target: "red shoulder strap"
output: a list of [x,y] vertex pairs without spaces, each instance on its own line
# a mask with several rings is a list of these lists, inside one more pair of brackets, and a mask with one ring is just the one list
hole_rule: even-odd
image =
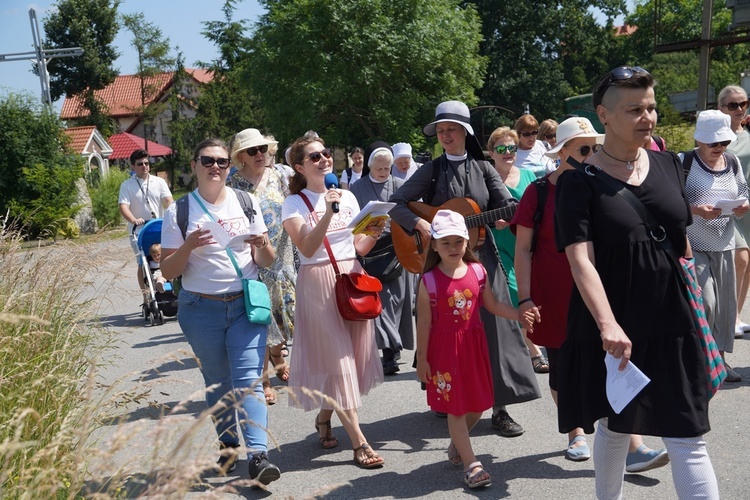
[[[339,276],[341,274],[329,243],[327,237],[324,237],[323,242],[335,271],[336,276]],[[303,200],[307,206],[311,213],[312,217],[316,219],[319,222],[317,215],[308,197],[301,191],[298,194]]]

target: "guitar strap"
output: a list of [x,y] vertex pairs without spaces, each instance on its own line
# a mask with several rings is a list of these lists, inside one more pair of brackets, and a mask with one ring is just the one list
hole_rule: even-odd
[[444,154],[435,159],[432,163],[432,175],[427,195],[425,201],[428,205],[432,205],[432,201],[436,193],[437,187],[437,183],[440,173],[442,169],[442,163],[444,160],[445,156]]

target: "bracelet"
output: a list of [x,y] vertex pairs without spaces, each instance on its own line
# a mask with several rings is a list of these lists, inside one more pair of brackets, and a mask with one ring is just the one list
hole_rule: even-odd
[[532,298],[529,297],[518,301],[518,306],[519,306],[525,303],[529,302],[533,302]]

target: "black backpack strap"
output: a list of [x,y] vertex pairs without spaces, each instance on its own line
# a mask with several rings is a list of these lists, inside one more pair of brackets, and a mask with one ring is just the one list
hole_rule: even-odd
[[351,183],[352,174],[353,170],[351,167],[344,168],[347,175],[347,184],[350,185]]
[[[188,193],[187,195],[183,196],[176,201],[176,222],[182,233],[183,239],[185,239],[186,235],[189,217],[189,198],[190,194]],[[231,188],[235,193],[245,215],[252,225],[256,213],[253,207],[252,199],[247,192],[235,188]]]
[[738,158],[733,154],[726,154],[725,157],[727,158],[727,162],[731,165],[733,172],[736,177],[737,174],[739,169],[739,165]]
[[683,157],[682,164],[685,180],[686,182],[688,177],[692,164],[694,156],[694,151],[689,151],[683,152]]
[[253,223],[256,212],[253,208],[252,198],[250,196],[246,191],[235,188],[230,188],[234,191],[246,217],[251,225]]
[[436,159],[432,163],[432,175],[428,189],[427,195],[424,201],[427,205],[432,205],[432,201],[436,193],[437,187],[437,182],[440,174],[441,166],[441,162],[445,155],[441,155]]
[[665,151],[665,146],[664,139],[660,136],[656,135],[652,135],[652,138],[656,144],[659,149],[659,151]]
[[530,249],[532,253],[534,252],[541,223],[544,213],[549,187],[547,177],[538,179],[533,182],[536,188],[537,194],[537,206],[533,218],[534,227]]
[[183,196],[176,201],[176,220],[177,224],[181,231],[184,240],[186,238],[186,234],[189,216],[189,193]]

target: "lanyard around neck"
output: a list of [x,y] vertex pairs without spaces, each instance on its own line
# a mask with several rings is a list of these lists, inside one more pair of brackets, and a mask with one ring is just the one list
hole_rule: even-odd
[[[244,278],[243,277],[241,270],[237,263],[232,251],[228,246],[225,249],[240,279]],[[217,222],[216,221],[212,214],[208,211],[206,207],[194,190],[191,194],[196,201],[213,222]]]

